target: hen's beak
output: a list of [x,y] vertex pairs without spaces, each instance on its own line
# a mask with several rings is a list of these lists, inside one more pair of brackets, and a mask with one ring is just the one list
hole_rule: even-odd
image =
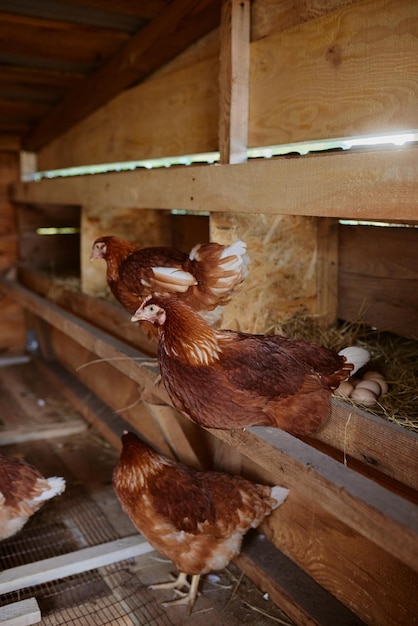
[[135,322],[143,320],[144,318],[141,313],[143,313],[142,312],[138,310],[132,315],[131,320],[131,322]]

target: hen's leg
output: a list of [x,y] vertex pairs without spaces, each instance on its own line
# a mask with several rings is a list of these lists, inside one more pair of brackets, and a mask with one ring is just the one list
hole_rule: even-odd
[[[175,592],[182,597],[175,600],[162,603],[162,606],[169,606],[185,604],[189,605],[189,610],[191,611],[196,599],[198,592],[198,588],[200,577],[200,575],[193,575],[191,579],[191,583],[189,584],[186,578],[186,575],[184,575],[184,582],[182,578],[182,587],[186,586],[190,589],[187,593],[182,592],[177,588],[175,588]],[[180,574],[176,582],[183,576]]]
[[187,579],[187,574],[180,572],[177,578],[173,580],[162,583],[154,584],[149,587],[151,589],[174,589],[178,591],[185,587],[190,590],[190,584]]

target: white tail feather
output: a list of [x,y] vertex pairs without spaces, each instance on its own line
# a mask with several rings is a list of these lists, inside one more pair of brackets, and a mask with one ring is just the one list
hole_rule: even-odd
[[271,492],[271,497],[277,501],[277,503],[274,508],[276,508],[282,504],[286,499],[289,493],[289,489],[283,487],[277,486],[273,486]]
[[355,373],[369,361],[370,357],[370,353],[365,349],[361,347],[357,346],[351,346],[340,350],[338,354],[341,356],[345,356],[347,362],[353,364],[354,368],[351,373],[352,376]]
[[42,482],[46,480],[49,488],[44,490],[41,495],[33,499],[34,502],[46,501],[64,492],[66,485],[64,478],[60,477],[52,477],[47,479],[37,479],[37,481]]

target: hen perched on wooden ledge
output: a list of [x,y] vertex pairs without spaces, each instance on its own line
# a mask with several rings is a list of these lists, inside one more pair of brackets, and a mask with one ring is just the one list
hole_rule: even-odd
[[321,427],[329,415],[332,390],[368,361],[369,353],[361,347],[349,347],[338,353],[319,345],[277,335],[255,335],[229,330],[216,330],[210,326],[186,304],[173,298],[150,297],[144,301],[133,316],[131,321],[146,321],[155,324],[159,334],[158,358],[162,380],[175,407],[199,425],[210,428],[234,429],[258,425],[274,426],[295,435],[309,435]]
[[103,258],[107,264],[107,282],[114,296],[130,313],[134,313],[144,298],[151,294],[173,296],[182,300],[205,317],[210,324],[217,324],[222,314],[222,307],[232,298],[233,294],[246,278],[250,261],[246,251],[246,244],[240,240],[227,247],[214,242],[196,245],[189,254],[171,247],[158,247],[140,248],[121,238],[113,236],[104,236],[95,240],[92,250],[91,259]]
[[64,492],[66,484],[64,478],[58,477],[44,478],[37,468],[22,460],[11,456],[0,455],[0,539],[5,539],[17,533],[26,523],[31,516],[39,510],[46,501]]
[[[152,588],[172,588],[181,597],[172,604],[187,604],[192,608],[197,595],[200,576],[211,571],[223,569],[240,552],[243,536],[249,529],[258,527],[265,518],[286,499],[288,492],[286,488],[255,484],[241,477],[213,471],[198,471],[174,461],[160,454],[134,434],[125,431],[122,437],[122,450],[119,462],[113,473],[113,486],[122,507],[136,527],[156,550],[173,561],[180,574],[175,581],[152,586]],[[189,587],[189,593],[180,592],[183,587]],[[187,580],[187,574],[192,576],[191,586]]]

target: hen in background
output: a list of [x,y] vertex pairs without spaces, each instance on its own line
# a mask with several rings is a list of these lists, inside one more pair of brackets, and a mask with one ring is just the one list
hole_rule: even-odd
[[104,236],[95,240],[92,250],[91,259],[103,258],[107,265],[107,282],[114,296],[130,313],[134,313],[143,299],[150,294],[174,296],[182,300],[205,317],[212,324],[217,324],[222,314],[222,306],[229,302],[234,292],[248,276],[249,258],[246,251],[246,244],[239,240],[228,247],[214,242],[197,245],[187,254],[171,247],[158,247],[140,248],[121,238],[113,236]]
[[6,539],[21,530],[31,516],[39,510],[46,501],[64,492],[65,488],[65,479],[58,477],[44,478],[37,468],[22,460],[11,456],[0,455],[0,539]]
[[[122,449],[119,462],[113,473],[113,483],[116,494],[124,510],[138,530],[158,552],[172,560],[180,573],[175,581],[152,586],[152,588],[172,588],[181,597],[172,604],[188,604],[192,608],[197,595],[200,576],[214,570],[223,569],[240,552],[243,535],[250,529],[258,527],[263,520],[287,498],[288,490],[279,486],[272,487],[253,483],[241,477],[213,471],[199,471],[169,459],[157,452],[134,434],[125,431],[122,437]],[[187,594],[180,591],[185,587],[190,589]],[[191,585],[187,580],[187,574],[192,576]]]
[[141,304],[131,321],[145,321],[155,324],[159,334],[158,358],[161,376],[173,404],[178,410],[203,427],[231,429],[260,425],[274,426],[295,435],[310,435],[323,425],[330,412],[331,393],[348,377],[369,360],[369,353],[361,347],[349,347],[338,353],[316,344],[277,335],[256,335],[228,330],[216,330],[210,326],[186,304],[173,298],[149,297]]

